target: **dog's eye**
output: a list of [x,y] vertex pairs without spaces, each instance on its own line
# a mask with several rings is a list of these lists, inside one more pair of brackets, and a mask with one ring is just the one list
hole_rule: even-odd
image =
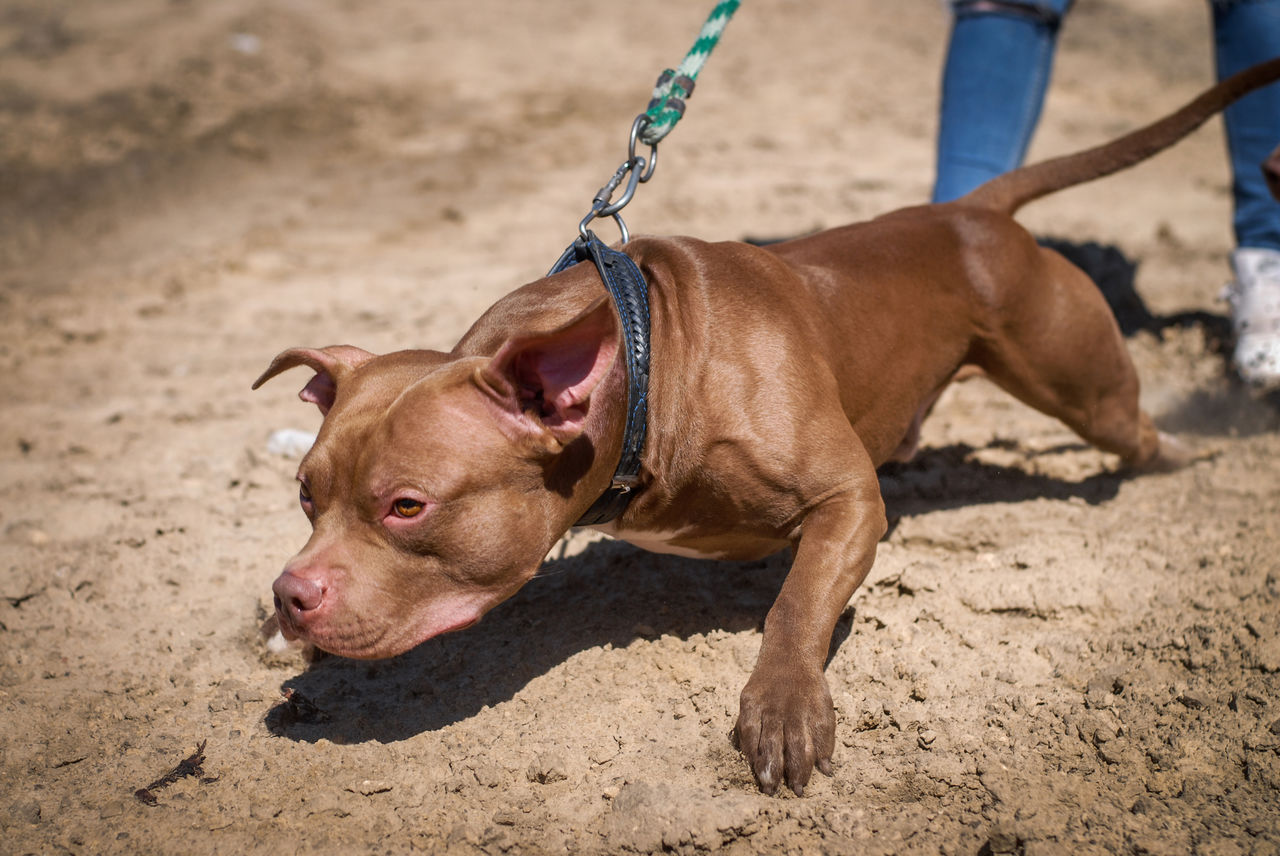
[[423,511],[424,506],[422,502],[407,498],[403,498],[396,500],[393,504],[393,509],[397,516],[408,519],[415,517]]
[[311,492],[305,483],[300,484],[299,493],[299,499],[301,504],[306,505],[312,502]]

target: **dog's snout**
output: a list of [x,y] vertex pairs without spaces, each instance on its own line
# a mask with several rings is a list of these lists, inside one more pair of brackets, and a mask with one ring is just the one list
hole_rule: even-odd
[[296,625],[306,622],[307,614],[318,608],[324,600],[324,587],[318,582],[300,577],[286,571],[277,578],[273,585],[274,598],[276,610]]

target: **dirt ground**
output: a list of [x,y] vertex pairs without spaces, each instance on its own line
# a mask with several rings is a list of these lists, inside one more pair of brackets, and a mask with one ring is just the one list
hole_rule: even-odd
[[[1280,854],[1280,405],[1244,394],[1223,358],[1230,196],[1219,123],[1129,173],[1033,205],[1022,219],[1039,233],[1082,245],[1109,282],[1135,285],[1131,344],[1156,421],[1213,455],[1179,473],[1128,480],[1066,430],[977,381],[952,389],[927,425],[922,456],[882,476],[893,528],[842,622],[827,673],[839,714],[834,777],[817,777],[804,798],[760,796],[727,738],[786,557],[744,565],[654,555],[583,532],[568,537],[534,581],[474,628],[378,663],[269,654],[256,634],[278,569],[306,538],[289,456],[267,451],[272,431],[317,428],[319,415],[294,399],[301,373],[251,393],[248,385],[283,347],[348,342],[374,350],[450,346],[489,302],[545,271],[572,237],[593,193],[625,155],[626,134],[659,70],[680,61],[711,3],[467,0],[4,0],[0,5],[0,798],[4,853],[698,852]],[[931,179],[938,74],[948,21],[937,1],[746,2],[627,216],[634,231],[729,239],[793,235],[925,200]],[[1177,105],[1211,80],[1207,6],[1181,0],[1081,0],[1063,35],[1056,79],[1032,156],[1065,152],[1107,139]],[[203,747],[175,781],[149,786]]]

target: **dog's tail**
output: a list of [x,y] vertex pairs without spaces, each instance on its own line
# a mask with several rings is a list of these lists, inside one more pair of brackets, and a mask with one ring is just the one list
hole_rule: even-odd
[[1172,114],[1108,143],[1073,154],[1047,160],[1010,171],[985,183],[958,200],[961,204],[973,205],[1010,214],[1034,200],[1063,189],[1109,175],[1135,164],[1176,143],[1230,104],[1252,91],[1280,79],[1280,57],[1250,67],[1218,83]]

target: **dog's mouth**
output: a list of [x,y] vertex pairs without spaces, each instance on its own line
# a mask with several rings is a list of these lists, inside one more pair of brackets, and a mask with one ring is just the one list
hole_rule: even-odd
[[466,622],[454,627],[441,631],[440,635],[456,632],[467,629],[479,623],[480,619],[480,615]]
[[334,616],[311,622],[304,629],[291,622],[286,610],[277,609],[277,618],[281,634],[288,641],[300,640],[331,654],[351,659],[373,660],[398,656],[435,637],[468,629],[479,622],[484,610],[480,605],[461,602],[428,607],[422,620],[377,624],[364,620],[334,620]]
[[303,638],[301,631],[294,625],[288,613],[285,609],[279,596],[275,596],[274,601],[275,614],[277,629],[286,641],[292,642]]

